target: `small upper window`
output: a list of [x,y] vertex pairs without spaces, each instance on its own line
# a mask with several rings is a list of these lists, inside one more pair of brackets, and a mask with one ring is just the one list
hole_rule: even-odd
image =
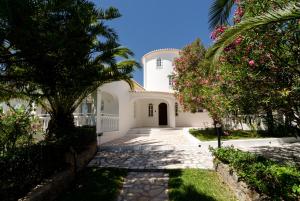
[[176,101],[175,106],[175,115],[178,116],[178,103]]
[[171,74],[169,77],[168,75],[169,81],[169,87],[172,87],[173,85],[173,80]]
[[161,58],[157,58],[156,63],[156,65],[158,69],[162,68],[162,62]]
[[148,115],[149,117],[153,117],[153,104],[149,104],[148,107]]

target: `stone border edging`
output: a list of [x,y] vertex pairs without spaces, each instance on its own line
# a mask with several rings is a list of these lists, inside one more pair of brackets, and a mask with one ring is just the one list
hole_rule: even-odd
[[44,180],[41,184],[38,185],[29,192],[25,197],[18,199],[18,201],[52,201],[58,197],[63,191],[67,189],[75,178],[77,172],[83,169],[94,156],[97,151],[97,142],[93,142],[92,144],[88,145],[86,149],[82,152],[74,157],[74,154],[70,153],[71,152],[66,153],[66,160],[71,166],[66,170],[59,172],[55,174],[49,179]]
[[191,134],[189,132],[190,129],[192,129],[192,127],[190,128],[183,128],[183,133],[184,135],[190,142],[191,143],[194,145],[201,145],[199,144],[203,142],[201,141],[195,137]]
[[240,181],[238,176],[236,172],[226,164],[223,163],[218,160],[214,159],[214,167],[216,171],[221,178],[231,189],[232,190],[239,201],[260,201],[267,200],[268,196],[260,194],[255,191],[255,190],[250,188],[244,181]]

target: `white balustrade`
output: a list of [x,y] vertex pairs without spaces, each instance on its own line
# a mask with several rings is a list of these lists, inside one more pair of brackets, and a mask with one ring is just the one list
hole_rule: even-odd
[[118,131],[119,129],[119,116],[115,114],[111,114],[101,113],[100,119],[101,123],[101,131],[103,132]]
[[[116,114],[111,114],[101,113],[100,119],[101,123],[101,132],[119,131],[119,116]],[[77,126],[85,126],[83,125],[95,126],[97,118],[95,114],[87,113],[89,114],[75,113],[74,114],[74,124]],[[42,114],[38,116],[40,120],[43,130],[45,132],[48,127],[48,126],[50,119],[50,115],[48,114]]]
[[[96,124],[96,116],[93,114],[88,114],[74,113],[74,124],[77,126],[85,126],[83,125],[95,126]],[[51,119],[49,114],[40,114],[42,115],[38,115],[41,124],[44,132],[45,131],[47,130],[50,119]]]
[[42,126],[43,131],[47,131],[45,130],[49,127],[48,126],[50,119],[50,115],[48,114],[42,114],[38,116],[40,120],[40,122]]
[[96,124],[96,115],[91,113],[84,114],[80,113],[76,113],[72,114],[74,115],[74,124],[77,126],[85,126],[83,125],[95,126]]

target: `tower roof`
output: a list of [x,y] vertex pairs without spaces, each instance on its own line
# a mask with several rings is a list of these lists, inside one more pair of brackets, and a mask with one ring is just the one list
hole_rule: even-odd
[[150,55],[157,53],[168,52],[172,52],[178,54],[180,50],[175,48],[164,48],[162,49],[157,49],[149,52],[145,54],[142,58],[142,59]]

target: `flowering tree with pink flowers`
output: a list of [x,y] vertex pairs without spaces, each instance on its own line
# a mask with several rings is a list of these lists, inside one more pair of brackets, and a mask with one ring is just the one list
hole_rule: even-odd
[[[178,97],[185,110],[195,111],[199,106],[207,109],[214,120],[220,123],[226,117],[246,116],[250,117],[257,116],[264,118],[270,134],[274,134],[275,128],[284,128],[280,131],[299,131],[300,119],[300,58],[299,46],[300,42],[299,19],[293,18],[297,12],[288,7],[289,12],[285,12],[284,6],[297,1],[279,0],[228,0],[226,5],[233,7],[234,3],[236,8],[231,25],[224,20],[218,22],[210,37],[217,42],[206,51],[199,39],[182,49],[180,56],[175,62],[174,85]],[[246,20],[255,18],[252,23],[256,23],[256,16],[267,15],[257,19],[262,21],[266,18],[268,23],[262,22],[263,26],[253,26]],[[235,29],[246,26],[255,27],[239,34],[228,35]],[[223,48],[219,48],[220,41],[225,41],[224,36],[232,39]],[[278,10],[280,21],[274,19],[277,15],[272,13],[269,9]],[[212,53],[217,54],[218,61],[209,60]]]
[[177,92],[177,96],[181,104],[184,108],[184,110],[195,111],[200,107],[208,110],[215,122],[220,122],[227,109],[224,105],[228,105],[228,101],[225,97],[221,95],[221,89],[219,84],[221,77],[215,74],[215,75],[210,74],[210,66],[207,60],[205,60],[205,56],[206,50],[199,39],[197,39],[192,43],[183,48],[180,53],[180,57],[175,60],[175,68],[173,76],[173,84],[174,88]]
[[[232,27],[223,25],[218,26],[212,34],[212,39],[216,40],[216,44],[210,49],[217,54],[218,62],[213,62],[213,66],[222,78],[218,84],[222,90],[221,95],[230,99],[231,108],[238,114],[250,115],[255,114],[262,114],[266,121],[270,133],[272,133],[276,125],[283,124],[285,128],[293,128],[299,131],[300,119],[300,103],[299,99],[300,95],[300,67],[299,46],[300,42],[299,21],[292,12],[286,14],[283,7],[297,1],[277,0],[243,0],[239,1],[235,1],[237,7],[234,15]],[[249,19],[255,22],[256,16],[267,14],[265,19],[269,19],[276,15],[269,10],[279,10],[280,16],[287,16],[286,20],[281,20],[277,22],[270,20],[261,26],[250,29],[238,35],[233,33],[240,27],[250,26]],[[228,38],[232,39],[223,48],[216,51],[215,46],[217,46]],[[284,118],[275,119],[274,114]],[[264,19],[264,17],[260,17],[258,20]]]

